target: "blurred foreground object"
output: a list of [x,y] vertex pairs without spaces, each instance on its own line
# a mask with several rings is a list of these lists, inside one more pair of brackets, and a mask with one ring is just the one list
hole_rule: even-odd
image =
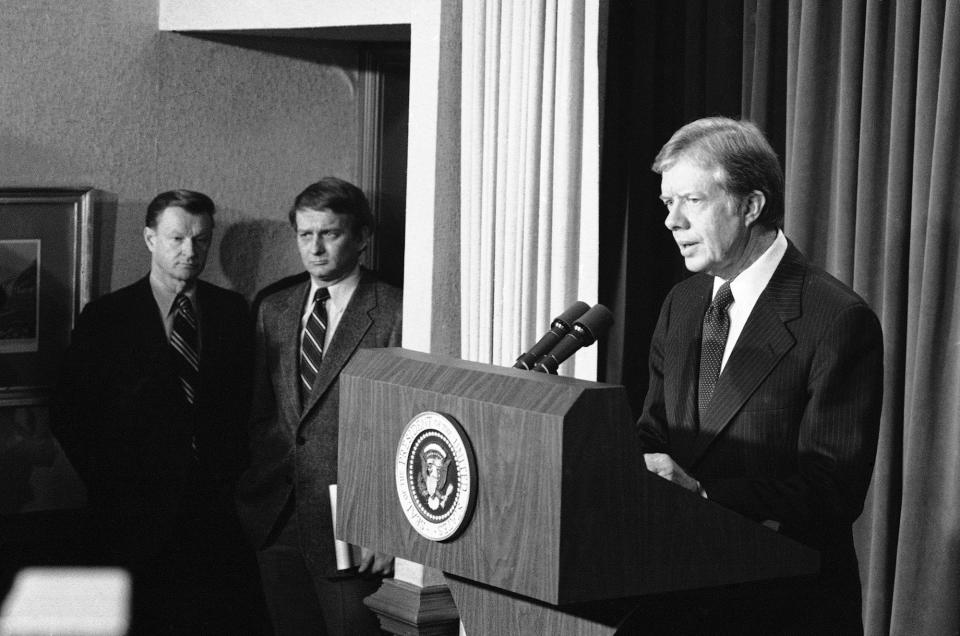
[[0,636],[20,636],[44,634],[101,635],[124,635],[128,630],[130,614],[131,581],[128,573],[118,568],[27,568],[18,573],[9,594],[0,611]]

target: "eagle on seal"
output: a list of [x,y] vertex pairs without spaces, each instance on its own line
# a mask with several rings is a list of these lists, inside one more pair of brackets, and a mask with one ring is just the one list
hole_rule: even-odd
[[417,485],[421,495],[425,498],[430,509],[437,510],[443,507],[447,499],[453,490],[453,484],[447,484],[447,469],[452,460],[439,444],[432,443],[426,445],[420,453],[420,460],[421,470]]

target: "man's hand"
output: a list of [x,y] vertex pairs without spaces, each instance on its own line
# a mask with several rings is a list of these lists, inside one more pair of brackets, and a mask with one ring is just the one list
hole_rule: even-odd
[[662,453],[648,453],[643,455],[648,470],[667,480],[677,484],[686,489],[702,494],[699,482],[684,471],[668,454]]
[[361,546],[361,554],[358,572],[363,573],[367,572],[385,576],[389,576],[393,573],[394,557],[390,555],[377,552]]

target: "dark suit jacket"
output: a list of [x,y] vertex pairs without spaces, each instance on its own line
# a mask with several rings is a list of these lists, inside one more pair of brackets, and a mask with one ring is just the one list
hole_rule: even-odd
[[[87,487],[91,509],[108,521],[107,526],[121,534],[120,558],[147,559],[173,529],[186,490],[200,485],[220,493],[228,508],[246,449],[245,431],[252,350],[247,303],[240,295],[198,280],[197,289],[200,323],[200,383],[197,404],[192,408],[185,399],[177,377],[174,357],[147,277],[88,304],[79,317],[65,360],[53,404],[52,425],[62,447]],[[191,444],[195,433],[197,442],[196,461]]]
[[309,402],[301,412],[298,383],[300,321],[310,286],[309,276],[305,273],[292,285],[264,297],[257,312],[256,323],[254,388],[250,430],[251,466],[243,475],[238,493],[238,501],[246,531],[254,546],[262,548],[294,490],[302,548],[313,577],[336,574],[333,532],[327,485],[337,482],[339,395],[339,374],[358,348],[400,346],[402,299],[400,290],[379,281],[365,270],[323,358]]
[[[707,416],[698,423],[696,397],[702,318],[712,296],[713,277],[698,274],[677,285],[665,300],[651,346],[649,390],[638,426],[646,452],[666,452],[702,483],[711,500],[755,520],[779,522],[781,532],[821,551],[821,577],[813,584],[835,600],[847,601],[847,607],[836,611],[859,614],[859,582],[851,526],[860,513],[871,476],[877,442],[882,396],[882,333],[876,316],[861,298],[829,274],[808,264],[792,243],[752,311],[720,377]],[[819,612],[825,612],[820,593],[815,594]]]

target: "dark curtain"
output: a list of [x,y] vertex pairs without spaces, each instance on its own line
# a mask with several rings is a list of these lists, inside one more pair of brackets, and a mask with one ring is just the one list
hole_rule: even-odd
[[601,197],[602,221],[601,301],[610,304],[618,320],[603,357],[606,380],[625,384],[637,413],[646,387],[646,353],[657,312],[667,290],[685,274],[661,219],[658,178],[648,170],[656,151],[677,127],[700,116],[718,114],[757,120],[784,161],[787,184],[786,232],[809,258],[855,288],[880,315],[885,338],[885,395],[877,462],[865,509],[855,527],[864,593],[864,619],[866,634],[960,634],[960,256],[960,2],[949,0],[802,2],[747,0],[743,2],[628,3],[611,0]]
[[600,379],[626,386],[634,414],[639,415],[647,385],[646,359],[659,308],[669,289],[687,274],[677,249],[663,222],[666,213],[659,200],[660,178],[649,169],[658,150],[674,131],[688,121],[710,114],[740,115],[743,7],[739,3],[665,0],[639,2],[612,0],[610,6],[603,122],[600,218],[601,254],[599,300],[613,310],[616,320],[600,350]]
[[787,233],[810,258],[853,286],[875,308],[883,323],[885,346],[885,391],[880,446],[867,506],[856,527],[864,593],[865,627],[868,634],[960,634],[960,276],[960,4],[955,0],[875,2],[845,0],[841,3],[794,2],[789,4],[786,130]]

